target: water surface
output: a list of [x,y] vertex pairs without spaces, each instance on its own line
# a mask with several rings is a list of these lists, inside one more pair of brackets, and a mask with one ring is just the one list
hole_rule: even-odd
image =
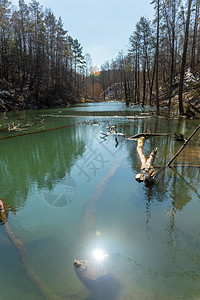
[[[195,135],[192,141],[184,150],[174,163],[179,167],[169,168],[159,174],[154,186],[150,189],[135,181],[135,176],[140,168],[136,152],[137,142],[118,137],[119,146],[112,135],[103,141],[101,132],[106,133],[108,125],[117,125],[117,132],[123,132],[127,137],[144,131],[170,133],[170,136],[152,137],[145,141],[144,151],[148,155],[152,149],[158,148],[155,166],[165,165],[182,145],[173,140],[173,133],[182,132],[187,138],[198,124],[199,120],[187,120],[183,118],[172,118],[156,117],[151,111],[143,111],[139,108],[127,108],[123,103],[107,103],[74,105],[67,108],[36,111],[16,112],[1,114],[0,124],[3,128],[14,119],[22,124],[44,119],[43,123],[36,124],[30,131],[35,131],[63,126],[66,128],[7,139],[0,140],[1,147],[0,158],[1,197],[11,208],[8,218],[8,223],[13,232],[23,243],[29,265],[48,288],[58,294],[61,299],[99,299],[100,295],[91,294],[83,285],[75,274],[73,264],[74,259],[92,259],[92,253],[97,248],[103,249],[108,255],[105,262],[119,281],[121,288],[115,298],[120,300],[139,299],[200,299],[200,185],[199,180],[200,168],[194,166],[200,164],[199,133]],[[4,225],[0,229],[1,271],[1,300],[32,299],[44,299],[36,287],[32,285],[20,265],[20,259],[15,248],[6,235]],[[1,131],[0,137],[12,135]],[[183,165],[194,165],[191,167],[183,167]]]

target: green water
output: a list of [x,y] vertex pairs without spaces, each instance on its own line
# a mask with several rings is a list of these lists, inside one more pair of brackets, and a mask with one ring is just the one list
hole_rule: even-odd
[[[152,299],[156,300],[169,299],[200,299],[200,168],[192,167],[183,167],[169,168],[159,174],[154,186],[150,189],[135,181],[139,166],[136,150],[137,142],[118,137],[119,144],[117,148],[114,137],[110,136],[104,141],[101,134],[107,132],[106,125],[117,125],[117,130],[129,136],[146,131],[172,133],[168,136],[152,137],[145,141],[144,151],[147,155],[158,146],[158,150],[155,165],[161,166],[167,163],[181,145],[172,138],[174,132],[183,132],[187,138],[198,124],[199,120],[186,120],[182,118],[167,119],[162,117],[156,118],[152,112],[133,108],[126,109],[123,103],[100,103],[71,106],[67,108],[37,111],[15,112],[0,115],[0,128],[12,122],[24,124],[44,119],[43,123],[36,124],[30,131],[35,131],[69,125],[62,129],[0,140],[0,173],[1,191],[0,196],[11,208],[8,217],[8,223],[12,231],[23,242],[28,263],[45,285],[62,299],[100,299],[98,295],[92,294],[84,286],[75,274],[73,263],[74,259],[92,259],[92,253],[97,248],[103,249],[108,255],[105,262],[122,285],[115,299],[125,300],[136,299]],[[0,300],[44,299],[37,287],[32,285],[20,264],[20,259],[16,249],[10,241],[2,224],[0,228],[0,259],[1,263],[0,292]],[[199,132],[174,163],[178,165],[188,164],[193,165],[200,164]],[[0,137],[11,135],[0,131]]]

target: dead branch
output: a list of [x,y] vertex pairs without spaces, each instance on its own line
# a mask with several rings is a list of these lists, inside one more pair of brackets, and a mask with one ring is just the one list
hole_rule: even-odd
[[189,137],[187,140],[186,138],[186,140],[182,146],[172,158],[165,166],[158,171],[155,175],[156,176],[163,170],[167,167],[169,167],[176,158],[182,151],[194,135],[199,129],[200,127],[200,123],[197,127],[192,133]]
[[145,186],[149,186],[152,185],[155,179],[155,174],[156,172],[154,168],[153,163],[155,159],[157,151],[157,148],[151,152],[150,156],[148,157],[143,153],[143,149],[145,137],[142,137],[138,139],[137,152],[138,153],[141,165],[140,169],[140,173],[138,173],[135,177],[135,179],[139,182],[144,182]]
[[30,130],[28,129],[30,128],[36,125],[36,124],[43,123],[44,119],[38,121],[36,121],[33,123],[29,123],[29,122],[23,127],[22,128],[20,123],[19,122],[16,126],[14,122],[14,121],[10,124],[7,125],[7,127],[0,129],[0,131],[7,132],[5,131],[12,132],[22,132]]
[[[182,167],[187,167],[200,168],[200,165],[196,165],[184,164],[180,164],[176,165],[172,165],[169,167],[173,168]],[[155,166],[155,168],[163,168],[166,166]]]
[[19,122],[16,126],[14,123],[14,121],[10,124],[8,124],[7,129],[9,132],[14,131],[20,131],[20,127],[19,129],[20,124]]
[[140,133],[138,134],[137,134],[133,136],[131,136],[131,139],[139,138],[144,137],[157,136],[161,136],[170,135],[170,133]]
[[57,130],[62,129],[69,127],[76,126],[77,124],[81,124],[82,123],[79,123],[75,124],[70,124],[54,128],[39,130],[38,131],[26,132],[19,134],[12,135],[3,137],[0,137],[0,140],[7,139],[11,138],[18,137],[26,135],[35,134],[45,132]]
[[182,151],[184,148],[188,143],[196,132],[197,132],[200,127],[200,123],[197,127],[192,133],[189,137],[184,143],[180,149],[179,150],[167,164],[165,167],[165,168],[171,165],[171,164],[175,159]]
[[33,123],[30,123],[28,122],[25,127],[30,128],[36,125],[37,124],[45,122],[44,121],[44,119],[40,120],[38,120]]
[[124,138],[125,138],[125,134],[121,133],[118,133],[115,125],[111,126],[107,126],[106,128],[108,129],[107,133],[100,132],[102,133],[100,134],[104,136],[100,136],[100,137],[102,140],[101,144],[102,143],[106,141],[108,136],[111,135],[115,136],[115,140],[116,144],[115,146],[116,148],[119,144],[117,137],[120,136]]

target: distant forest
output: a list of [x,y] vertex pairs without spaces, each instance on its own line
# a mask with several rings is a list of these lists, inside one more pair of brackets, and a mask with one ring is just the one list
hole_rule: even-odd
[[[17,10],[13,10],[10,2],[6,0],[0,0],[0,90],[6,90],[13,95],[12,100],[17,104],[24,103],[24,107],[47,107],[59,105],[63,105],[77,101],[118,99],[126,101],[127,106],[131,103],[144,105],[155,105],[158,113],[161,102],[167,99],[169,109],[175,90],[178,91],[179,112],[181,115],[184,111],[183,101],[184,81],[185,70],[189,68],[191,73],[197,78],[200,71],[200,53],[199,0],[153,0],[151,4],[154,5],[155,13],[154,21],[141,16],[129,38],[128,51],[120,51],[116,59],[104,63],[100,69],[93,70],[93,76],[91,73],[92,61],[89,54],[83,55],[83,50],[78,40],[71,37],[63,27],[62,18],[57,20],[52,11],[48,9],[43,9],[37,1],[33,0],[27,5],[24,0],[19,0],[19,6]],[[199,82],[195,88],[200,89]]]
[[200,39],[199,12],[200,0],[189,0],[185,1],[179,0],[153,0],[151,4],[154,5],[155,13],[155,19],[151,21],[142,16],[137,23],[133,32],[129,38],[129,45],[128,53],[121,51],[116,59],[110,63],[106,62],[102,67],[101,78],[101,84],[107,92],[103,94],[105,98],[109,91],[109,87],[113,87],[110,91],[118,94],[118,90],[114,88],[116,83],[120,83],[122,93],[127,104],[131,102],[135,104],[139,103],[143,106],[147,105],[155,105],[159,115],[159,107],[163,100],[167,100],[167,104],[170,110],[171,105],[171,101],[174,95],[178,95],[179,113],[184,114],[183,97],[185,86],[186,69],[193,76],[194,80],[189,88],[194,88],[197,92],[198,98],[200,91],[199,77],[200,67]]
[[[84,69],[84,59],[81,46],[77,39],[72,38],[63,27],[61,17],[57,20],[52,11],[48,9],[44,10],[36,0],[33,0],[27,5],[24,0],[19,0],[19,8],[11,13],[11,3],[7,0],[0,0],[0,7],[0,89],[6,89],[10,88],[15,90],[15,94],[16,101],[20,102],[20,98],[24,102],[24,97],[33,102],[38,106],[44,105],[49,106],[57,104],[61,101],[62,103],[73,102],[80,94],[80,87]],[[19,96],[16,95],[16,91],[18,91]]]

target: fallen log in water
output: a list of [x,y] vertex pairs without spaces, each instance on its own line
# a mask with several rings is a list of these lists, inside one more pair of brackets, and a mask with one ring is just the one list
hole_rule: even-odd
[[139,137],[138,142],[137,151],[140,159],[141,165],[141,172],[136,175],[135,179],[140,182],[143,181],[146,186],[152,185],[155,180],[156,176],[167,167],[169,167],[172,163],[182,151],[194,135],[199,129],[200,128],[200,124],[199,124],[189,137],[189,138],[185,140],[184,144],[182,146],[167,164],[160,169],[160,170],[156,172],[153,165],[154,160],[156,155],[157,149],[153,150],[148,158],[144,155],[143,151],[143,147],[145,138],[145,136],[154,136],[169,135],[167,134],[153,134],[145,133],[137,134],[131,138],[135,138]]
[[[20,261],[21,267],[24,273],[29,280],[42,296],[45,299],[60,300],[64,298],[59,297],[57,294],[50,290],[48,288],[41,280],[35,272],[30,266],[26,257],[26,251],[20,239],[15,236],[8,223],[4,206],[2,199],[0,199],[0,218],[2,222],[4,225],[5,231],[14,247],[16,248]],[[69,299],[71,298],[66,298]]]
[[156,176],[163,170],[167,167],[169,167],[172,163],[182,151],[184,148],[188,143],[194,135],[200,128],[200,123],[197,127],[192,133],[189,137],[189,138],[185,140],[184,144],[182,146],[172,158],[165,166],[158,171],[155,175]]
[[[84,286],[92,292],[91,299],[98,299],[111,300],[117,299],[117,296],[121,287],[118,279],[113,273],[106,262],[99,262],[92,260],[74,260],[74,269],[77,276]],[[79,241],[79,246],[83,249],[83,253],[87,253],[88,245],[93,239],[102,234],[96,230],[96,218],[95,211],[97,203],[105,189],[109,183],[109,181],[116,172],[122,163],[126,155],[121,157],[102,179],[98,184],[93,194],[89,200],[83,213],[83,216]]]
[[139,182],[144,182],[145,185],[148,186],[152,185],[155,179],[155,176],[156,172],[154,168],[153,163],[155,159],[157,151],[157,148],[151,152],[150,156],[148,157],[143,153],[143,149],[145,137],[141,137],[138,139],[137,152],[138,153],[141,165],[140,169],[140,173],[138,173],[135,177],[135,179]]
[[20,123],[19,122],[16,126],[14,122],[14,121],[10,124],[8,124],[5,128],[1,128],[0,131],[5,132],[22,132],[30,130],[28,129],[34,126],[39,123],[43,123],[44,119],[41,119],[43,120],[36,121],[33,123],[29,123],[29,121],[26,125],[25,124],[22,128]]
[[91,197],[87,203],[87,204],[83,213],[82,223],[80,236],[81,236],[81,241],[79,241],[79,245],[83,245],[86,247],[85,251],[88,247],[88,244],[87,244],[90,239],[92,240],[96,234],[94,230],[96,222],[95,217],[95,209],[96,203],[100,198],[106,187],[109,183],[109,181],[114,175],[118,169],[121,165],[123,160],[125,159],[126,155],[125,155],[120,157],[120,158],[116,163],[101,180],[96,187]]
[[72,124],[70,124],[58,127],[47,129],[35,131],[30,132],[26,132],[19,134],[12,135],[8,136],[0,137],[0,141],[1,140],[12,138],[28,135],[40,133],[52,131],[62,129],[69,127],[75,126],[79,124],[83,124],[81,122],[80,123]]
[[170,133],[140,133],[138,134],[137,134],[133,136],[131,136],[131,139],[134,139],[144,137],[159,136],[163,136],[170,135]]

